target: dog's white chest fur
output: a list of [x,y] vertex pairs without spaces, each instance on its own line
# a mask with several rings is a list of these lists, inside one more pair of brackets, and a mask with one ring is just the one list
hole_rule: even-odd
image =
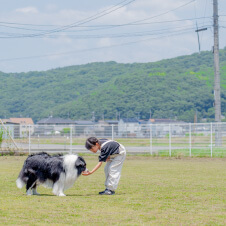
[[78,156],[73,155],[69,155],[64,157],[64,164],[63,164],[65,171],[65,175],[64,190],[68,189],[69,188],[73,185],[76,180],[78,176],[77,177],[78,172],[75,166],[75,163],[78,157]]

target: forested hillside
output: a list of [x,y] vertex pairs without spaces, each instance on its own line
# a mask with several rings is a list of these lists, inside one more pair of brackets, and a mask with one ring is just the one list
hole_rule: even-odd
[[[139,117],[144,120],[150,117],[150,110],[153,118],[174,118],[193,122],[195,111],[198,115],[198,119],[205,118],[214,119],[213,96],[214,77],[213,62],[213,54],[210,52],[201,52],[201,54],[196,54],[174,58],[153,63],[144,63],[120,64],[115,62],[97,63],[92,63],[84,65],[66,67],[47,71],[22,73],[0,73],[0,118],[19,117],[31,117],[36,121],[51,114],[65,118],[69,117],[72,119],[91,119],[94,111],[96,119],[115,119],[120,113],[120,117]],[[226,109],[226,48],[220,51],[221,87],[222,114],[225,115]]]

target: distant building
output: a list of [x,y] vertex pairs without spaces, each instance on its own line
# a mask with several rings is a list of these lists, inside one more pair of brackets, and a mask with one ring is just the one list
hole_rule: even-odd
[[171,119],[150,119],[150,122],[153,124],[182,124],[186,122],[180,121],[179,121]]
[[9,118],[10,122],[19,124],[20,126],[20,136],[21,138],[26,137],[30,136],[29,135],[29,130],[32,135],[34,131],[34,123],[32,119],[33,118]]
[[114,137],[118,135],[118,123],[120,123],[116,120],[99,120],[97,124],[96,123],[95,132],[96,136],[104,138],[109,138]]
[[81,125],[85,126],[90,125],[95,125],[96,123],[92,121],[88,120],[78,120],[74,121],[75,125]]
[[[109,126],[107,126],[106,130],[105,128],[108,137],[112,137],[112,134],[114,138],[115,137],[118,135],[118,127],[119,121],[117,120],[106,120],[106,124],[107,122]],[[113,135],[112,133],[113,131]]]
[[92,121],[86,120],[76,120],[75,122],[74,120],[75,126],[75,134],[78,136],[95,136],[95,132],[94,131],[96,123]]
[[141,132],[141,126],[139,120],[138,120],[135,118],[123,118],[119,120],[118,127],[118,133],[120,137],[140,137],[142,135]]
[[37,134],[44,135],[48,135],[55,134],[55,135],[59,134],[59,135],[66,132],[67,130],[67,134],[71,125],[73,125],[74,127],[75,123],[74,121],[70,119],[57,118],[51,117],[50,117],[39,120],[36,124],[39,126],[35,127],[35,133]]
[[35,124],[40,125],[74,125],[75,123],[76,122],[70,119],[57,118],[51,117],[47,117],[49,118],[45,118],[40,120]]
[[139,120],[141,129],[140,134],[141,134],[140,136],[145,138],[149,138],[150,136],[150,124],[151,124],[150,120]]
[[3,131],[3,139],[9,139],[9,134],[10,134],[12,138],[19,138],[20,136],[20,124],[18,123],[11,122],[10,119],[2,119],[2,121],[4,125],[4,127],[0,123],[0,131]]
[[163,137],[167,136],[171,131],[171,135],[181,135],[185,133],[186,130],[187,132],[186,124],[187,124],[186,122],[169,119],[150,119],[150,120],[152,127],[152,136],[157,137]]
[[186,127],[186,123],[182,121],[178,121],[170,119],[157,119],[143,120],[139,120],[135,118],[123,118],[119,120],[118,129],[118,134],[120,137],[149,138],[150,136],[157,137],[164,137],[169,135],[169,132],[171,132],[171,135],[179,135],[184,134],[187,128]]
[[117,126],[119,122],[118,120],[105,120],[105,122],[109,125],[113,125]]

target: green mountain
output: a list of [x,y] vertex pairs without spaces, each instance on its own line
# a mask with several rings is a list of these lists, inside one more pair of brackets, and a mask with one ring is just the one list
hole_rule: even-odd
[[[213,106],[214,98],[213,94],[214,80],[213,53],[206,51],[187,56],[183,56],[152,63],[144,63],[122,64],[114,62],[98,63],[92,63],[84,65],[66,67],[57,69],[39,72],[35,71],[26,73],[7,73],[0,72],[0,118],[19,117],[31,117],[36,121],[51,114],[65,118],[69,117],[73,119],[91,119],[94,111],[96,119],[115,119],[120,113],[120,117],[139,117],[146,120],[150,115],[150,111],[153,118],[176,118],[181,120],[190,121],[194,121],[194,114],[197,113],[199,119],[203,118],[214,119],[214,110]],[[220,51],[221,96],[222,110],[223,115],[226,111],[226,47]]]

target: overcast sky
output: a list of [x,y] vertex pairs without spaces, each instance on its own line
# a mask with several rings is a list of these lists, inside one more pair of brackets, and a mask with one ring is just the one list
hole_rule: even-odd
[[[107,0],[64,0],[8,0],[10,1],[0,0],[1,4],[0,13],[0,71],[7,72],[19,72],[38,71],[73,65],[78,65],[93,62],[98,62],[115,61],[120,63],[151,62],[183,55],[186,55],[198,52],[198,42],[196,30],[196,22],[199,29],[207,27],[207,31],[203,31],[199,33],[201,50],[212,50],[213,42],[212,16],[213,12],[212,0]],[[226,44],[226,0],[219,0],[220,48],[224,48]]]

